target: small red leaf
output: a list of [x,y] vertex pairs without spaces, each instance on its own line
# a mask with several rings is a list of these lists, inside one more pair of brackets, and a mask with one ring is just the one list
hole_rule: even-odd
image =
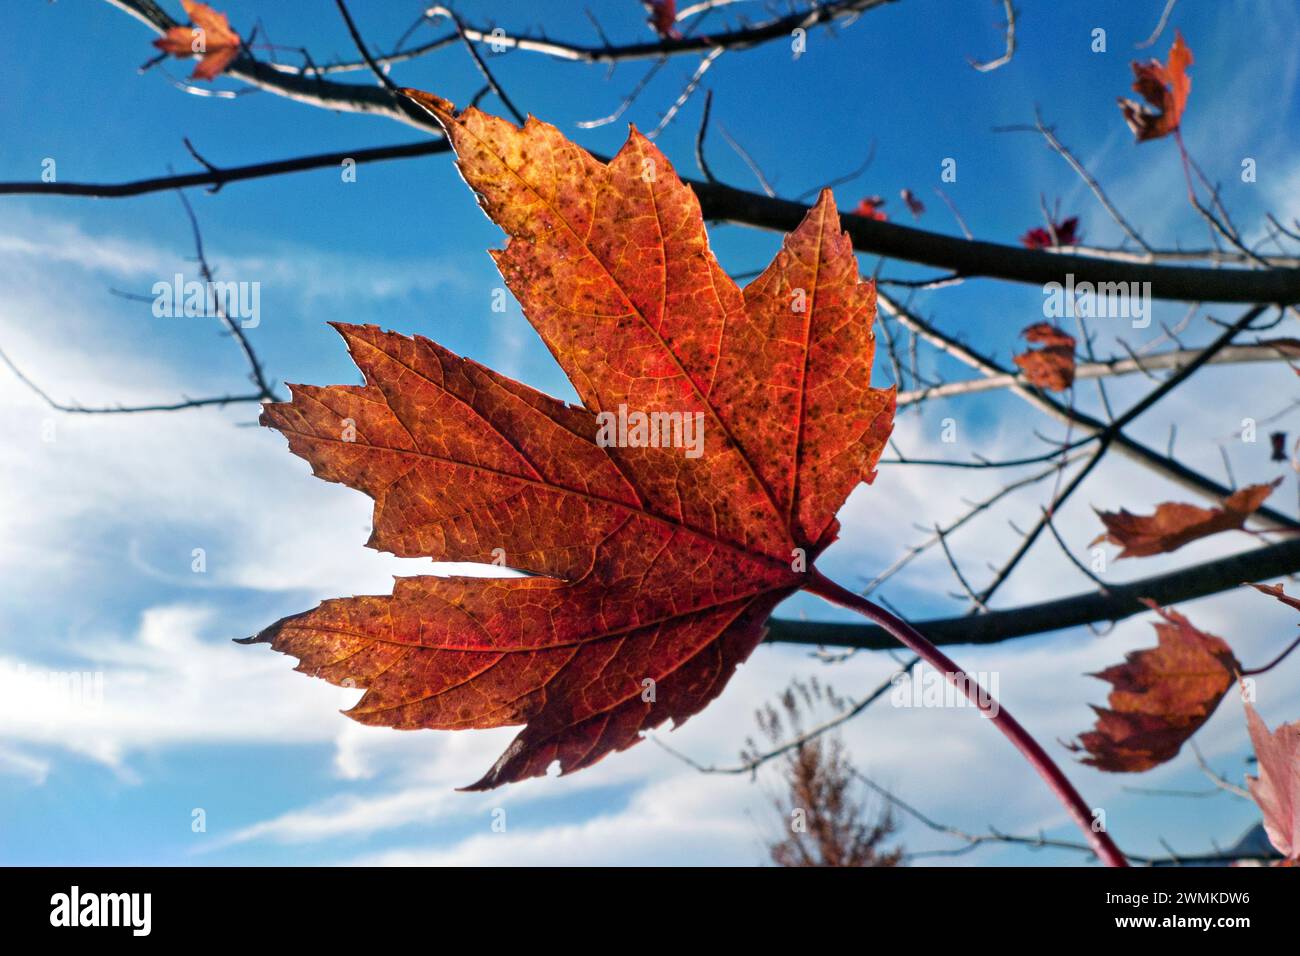
[[1027,231],[1020,240],[1024,246],[1031,249],[1065,247],[1076,245],[1083,239],[1078,230],[1079,217],[1075,216],[1059,222],[1053,222],[1051,228],[1036,227]]
[[1258,509],[1280,482],[1281,478],[1270,483],[1253,485],[1240,489],[1224,500],[1221,507],[1208,509],[1184,503],[1165,502],[1158,505],[1154,514],[1149,516],[1135,515],[1122,508],[1119,512],[1097,512],[1107,530],[1090,544],[1107,541],[1123,548],[1119,558],[1150,556],[1174,551],[1191,542],[1210,535],[1229,530],[1242,530],[1248,517]]
[[1088,753],[1083,762],[1109,772],[1141,772],[1174,758],[1185,742],[1207,721],[1241,669],[1228,645],[1221,638],[1199,631],[1181,613],[1145,602],[1165,620],[1154,622],[1159,645],[1128,654],[1124,662],[1094,675],[1115,685],[1108,698],[1109,708],[1093,707],[1098,716],[1096,729],[1083,733],[1069,749]]
[[888,217],[880,208],[887,202],[877,194],[860,200],[859,204],[852,210],[852,214],[879,221],[887,221]]
[[1027,380],[1036,387],[1053,391],[1062,391],[1070,388],[1074,380],[1076,339],[1047,322],[1039,322],[1026,327],[1021,333],[1029,342],[1042,345],[1040,349],[1032,349],[1014,356],[1014,361],[1023,371]]
[[1147,103],[1142,103],[1130,98],[1119,98],[1118,102],[1125,120],[1133,131],[1138,142],[1164,137],[1179,128],[1192,83],[1186,69],[1194,62],[1190,48],[1184,43],[1181,33],[1177,33],[1169,54],[1167,66],[1154,59],[1145,64],[1134,62],[1132,66],[1135,76],[1133,88]]
[[211,81],[225,70],[240,52],[241,38],[229,25],[227,17],[203,3],[181,0],[193,26],[170,28],[164,36],[154,41],[153,45],[164,52],[181,59],[198,56],[200,60],[190,78]]

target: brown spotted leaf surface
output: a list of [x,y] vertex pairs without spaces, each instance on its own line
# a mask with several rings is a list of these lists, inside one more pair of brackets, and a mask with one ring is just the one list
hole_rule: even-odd
[[1090,543],[1095,544],[1106,541],[1121,547],[1120,558],[1149,556],[1174,551],[1191,542],[1210,535],[1231,530],[1242,530],[1246,521],[1263,503],[1280,482],[1280,478],[1273,482],[1247,486],[1236,491],[1215,508],[1205,508],[1185,503],[1166,502],[1159,504],[1153,515],[1135,515],[1122,508],[1119,512],[1097,512],[1107,530]]
[[[364,325],[335,325],[365,377],[364,386],[292,386],[292,401],[266,406],[262,422],[281,431],[318,476],[366,492],[375,502],[371,547],[405,556],[504,564],[528,577],[399,577],[391,595],[334,599],[270,626],[255,638],[299,659],[297,670],[366,692],[348,715],[363,723],[409,729],[523,728],[494,766],[469,789],[484,789],[543,774],[553,762],[569,773],[637,743],[643,730],[690,717],[712,701],[762,638],[765,620],[777,603],[800,587],[813,558],[837,536],[836,512],[855,485],[871,479],[893,422],[894,392],[871,387],[875,289],[862,280],[829,191],[824,193],[766,270],[743,291],[724,273],[710,250],[698,202],[661,153],[636,130],[609,164],[599,162],[552,127],[531,117],[523,128],[471,108],[460,115],[442,99],[407,91],[446,128],[464,178],[509,240],[493,256],[512,293],[581,396],[581,406],[568,405],[429,342]],[[703,453],[692,458],[683,447],[609,445],[598,414],[620,410],[702,421]]]
[[1143,772],[1175,757],[1185,742],[1208,720],[1241,669],[1229,646],[1220,638],[1198,630],[1179,612],[1147,602],[1163,619],[1154,623],[1158,638],[1157,646],[1128,654],[1123,664],[1112,666],[1094,675],[1113,684],[1107,708],[1093,707],[1098,719],[1094,729],[1081,734],[1071,750],[1086,752],[1083,762],[1109,772]]

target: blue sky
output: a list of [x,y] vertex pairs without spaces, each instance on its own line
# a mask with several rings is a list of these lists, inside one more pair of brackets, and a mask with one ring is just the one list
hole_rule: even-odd
[[[387,592],[392,574],[428,573],[430,565],[363,549],[370,509],[364,496],[314,480],[277,435],[252,427],[254,408],[96,419],[55,414],[0,369],[0,679],[11,687],[0,706],[0,863],[758,863],[773,825],[762,780],[696,775],[649,742],[570,778],[536,780],[484,796],[452,792],[484,771],[513,731],[408,734],[362,727],[339,715],[350,694],[293,673],[287,658],[229,642],[328,596]],[[716,116],[786,197],[855,169],[875,144],[870,170],[835,191],[842,210],[875,192],[906,222],[898,191],[910,187],[928,206],[922,225],[956,235],[958,227],[933,191],[944,158],[957,159],[958,180],[943,187],[979,238],[1009,242],[1040,221],[1040,196],[1081,218],[1088,242],[1117,243],[1120,234],[1068,167],[1033,135],[994,133],[993,127],[1031,121],[1035,105],[1155,245],[1204,246],[1205,230],[1186,203],[1174,144],[1134,145],[1113,101],[1128,90],[1134,56],[1164,55],[1178,26],[1197,55],[1185,137],[1249,236],[1269,208],[1287,219],[1300,214],[1294,4],[1182,4],[1152,51],[1138,51],[1163,3],[1022,4],[1016,58],[1001,70],[980,75],[966,61],[1000,53],[999,4],[903,1],[828,32],[814,30],[798,60],[783,42],[721,57],[706,76]],[[501,243],[445,156],[361,167],[354,183],[330,169],[190,193],[220,276],[261,283],[262,322],[249,335],[277,381],[356,382],[357,374],[327,321],[371,322],[433,339],[565,399],[574,393],[513,302],[503,315],[490,307],[500,279],[484,250]],[[389,121],[317,110],[262,92],[227,98],[187,96],[143,64],[152,35],[106,2],[9,4],[0,36],[8,93],[0,102],[0,180],[34,180],[51,157],[61,180],[123,180],[194,168],[181,137],[220,165],[419,140],[421,132]],[[140,293],[193,267],[187,221],[174,194],[109,201],[4,197],[0,219],[0,346],[55,397],[89,404],[152,401],[242,389],[244,370],[234,349],[205,319],[161,319],[109,289]],[[1061,811],[998,735],[969,711],[896,709],[875,707],[845,732],[859,765],[934,816],[964,828],[1072,835]],[[1084,730],[1106,687],[1084,675],[1153,640],[1148,622],[1132,619],[1100,639],[1081,629],[955,655],[972,670],[998,671],[1005,702],[1047,744]],[[997,486],[998,475],[885,469],[874,486],[854,493],[823,569],[846,585],[872,578],[928,525]],[[1186,853],[1233,841],[1256,816],[1230,794],[1185,800],[1129,792],[1124,785],[1206,789],[1189,755],[1143,779],[1115,779],[1073,764],[1069,771],[1127,848],[1158,853],[1161,836]],[[852,697],[873,687],[895,666],[887,654],[861,654],[832,669],[797,648],[761,647],[715,705],[667,739],[704,762],[728,762],[752,729],[752,712],[796,675],[817,675]],[[1185,461],[1221,477],[1219,446],[1247,415],[1264,419],[1291,400],[1295,379],[1285,367],[1216,368],[1142,422],[1134,434],[1162,449],[1172,423]],[[514,53],[490,61],[516,102],[601,153],[618,149],[626,122],[583,131],[574,124],[610,113],[645,71],[644,63],[607,70]],[[993,395],[902,415],[896,436],[909,454],[953,455],[938,439],[941,419],[956,416],[959,454],[1020,455],[1047,424],[1009,397]],[[1040,289],[973,281],[916,298],[921,312],[1005,360],[1041,306]],[[260,17],[263,40],[310,49],[318,63],[355,55],[332,3],[230,1],[222,7],[243,34]],[[1196,623],[1228,638],[1246,663],[1268,658],[1295,626],[1282,608],[1241,593],[1189,605]],[[1098,529],[1088,505],[1147,507],[1181,492],[1122,461],[1109,462],[1059,519],[1062,533],[1081,547]],[[884,591],[915,617],[961,612],[946,563],[930,555]],[[1087,585],[1048,540],[999,595],[1004,606],[1082,590]],[[1050,487],[1043,484],[954,545],[978,578],[1015,543],[1006,519],[1031,520]],[[455,46],[396,70],[397,80],[465,103],[482,82]],[[1238,703],[1228,700],[1199,738],[1215,765],[1239,782],[1248,751]],[[591,41],[581,4],[506,4],[500,23]],[[778,247],[778,235],[721,225],[711,235],[722,264],[740,274],[762,267]],[[623,119],[652,130],[698,62],[682,57],[663,68]],[[32,687],[30,676],[50,670],[103,673],[103,703],[72,706]],[[354,11],[373,44],[384,48],[412,23],[419,6],[357,3]],[[1262,681],[1260,709],[1271,724],[1298,716],[1297,661]],[[1246,537],[1211,540],[1112,574],[1121,581],[1251,546]],[[661,149],[691,176],[698,98],[657,138]],[[594,4],[607,33],[625,42],[649,37],[637,2]],[[752,189],[754,176],[713,130],[709,160],[720,179]],[[1077,857],[992,846],[960,863],[1070,863]],[[1259,446],[1232,449],[1238,483],[1277,475]],[[780,613],[830,620],[842,615],[814,598],[796,597]],[[951,845],[908,824],[900,835],[910,849]],[[1140,376],[1111,385],[1121,407],[1149,387]],[[462,3],[466,20],[486,23],[497,4]],[[1257,160],[1258,182],[1242,184],[1237,173],[1243,156]],[[1184,305],[1159,305],[1156,321],[1178,322]],[[1099,328],[1099,351],[1118,349],[1114,329]],[[193,548],[205,550],[207,572],[191,572]],[[1107,30],[1107,52],[1091,52],[1096,27]],[[490,828],[497,808],[508,814],[504,834]],[[925,273],[888,262],[886,276]]]

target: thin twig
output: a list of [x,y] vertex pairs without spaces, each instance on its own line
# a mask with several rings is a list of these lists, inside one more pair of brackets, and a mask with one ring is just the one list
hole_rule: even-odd
[[981,62],[973,59],[969,59],[970,66],[980,72],[990,72],[997,69],[1010,61],[1014,55],[1016,47],[1016,12],[1011,0],[1002,0],[1006,18],[1004,23],[1005,37],[1005,52],[997,58],[989,61]]
[[448,8],[438,6],[430,8],[426,13],[427,16],[441,15],[451,20],[464,44],[476,67],[490,88],[520,126],[525,125],[525,117],[504,91],[469,37],[464,26],[455,13]]
[[909,674],[921,658],[913,655],[903,666],[860,701],[853,703],[843,712],[815,727],[763,753],[752,756],[739,764],[722,766],[701,764],[652,735],[651,739],[667,752],[702,773],[731,775],[752,774],[764,764],[790,751],[800,748],[823,734],[844,724],[860,714],[895,686],[900,677]]
[[1146,48],[1152,46],[1159,38],[1166,26],[1176,4],[1179,0],[1167,0],[1160,17],[1152,33],[1147,39],[1136,44],[1136,48]]
[[960,569],[947,543],[946,536],[937,523],[934,528],[944,554],[952,571],[966,594],[979,609],[986,612],[988,608],[970,585]]
[[705,74],[717,59],[725,51],[720,46],[709,52],[701,61],[683,90],[665,113],[659,122],[651,132],[647,134],[647,138],[653,139],[668,126],[698,87]]
[[713,96],[712,90],[707,90],[705,96],[700,124],[695,141],[695,156],[697,164],[702,174],[708,182],[717,182],[707,162],[705,151],[705,140],[708,128]]
[[720,134],[748,167],[757,179],[765,195],[773,199],[776,194],[761,169],[748,153],[730,134],[724,125],[719,121],[718,126]]
[[1048,145],[1064,159],[1089,188],[1111,217],[1121,228],[1130,239],[1149,255],[1153,250],[1146,241],[1128,221],[1111,201],[1099,183],[1073,154],[1057,137],[1053,129],[1044,124],[1040,113],[1035,109],[1035,125],[1031,127],[1015,126],[998,128],[1000,132],[1034,131],[1040,134]]

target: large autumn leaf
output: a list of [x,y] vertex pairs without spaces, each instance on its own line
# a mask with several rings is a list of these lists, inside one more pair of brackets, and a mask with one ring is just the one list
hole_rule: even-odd
[[[894,392],[871,387],[875,289],[862,280],[830,192],[824,193],[766,270],[742,292],[722,270],[709,248],[698,201],[662,154],[634,129],[615,159],[603,165],[546,123],[530,118],[522,129],[472,108],[457,116],[451,104],[425,93],[407,92],[445,126],[463,176],[510,241],[492,256],[524,311],[576,388],[583,406],[567,405],[419,337],[410,338],[369,326],[336,325],[365,377],[365,386],[293,386],[291,402],[267,405],[262,422],[280,430],[318,476],[360,489],[376,501],[370,546],[404,556],[500,563],[532,575],[512,578],[399,578],[392,595],[334,599],[271,626],[253,639],[299,658],[299,671],[367,691],[348,715],[363,723],[404,728],[455,729],[526,725],[473,790],[544,774],[554,760],[568,773],[636,743],[642,731],[671,719],[678,724],[708,704],[762,638],[764,621],[775,605],[802,585],[813,559],[837,534],[836,512],[854,486],[871,478],[893,422]],[[672,447],[698,424],[703,446]]]
[[1107,530],[1092,541],[1092,545],[1105,541],[1122,547],[1119,558],[1142,557],[1171,552],[1199,539],[1228,530],[1243,530],[1246,520],[1260,507],[1280,482],[1281,478],[1272,482],[1247,486],[1236,491],[1223,501],[1220,507],[1204,508],[1186,503],[1166,502],[1159,504],[1152,515],[1135,515],[1124,509],[1117,512],[1096,512]]
[[1179,612],[1147,602],[1164,619],[1154,623],[1158,638],[1158,646],[1127,654],[1124,664],[1114,665],[1094,675],[1113,684],[1107,708],[1093,707],[1098,717],[1095,729],[1081,734],[1071,749],[1087,752],[1083,762],[1111,772],[1142,772],[1174,758],[1185,742],[1208,720],[1242,669],[1228,645],[1220,638],[1198,630]]

